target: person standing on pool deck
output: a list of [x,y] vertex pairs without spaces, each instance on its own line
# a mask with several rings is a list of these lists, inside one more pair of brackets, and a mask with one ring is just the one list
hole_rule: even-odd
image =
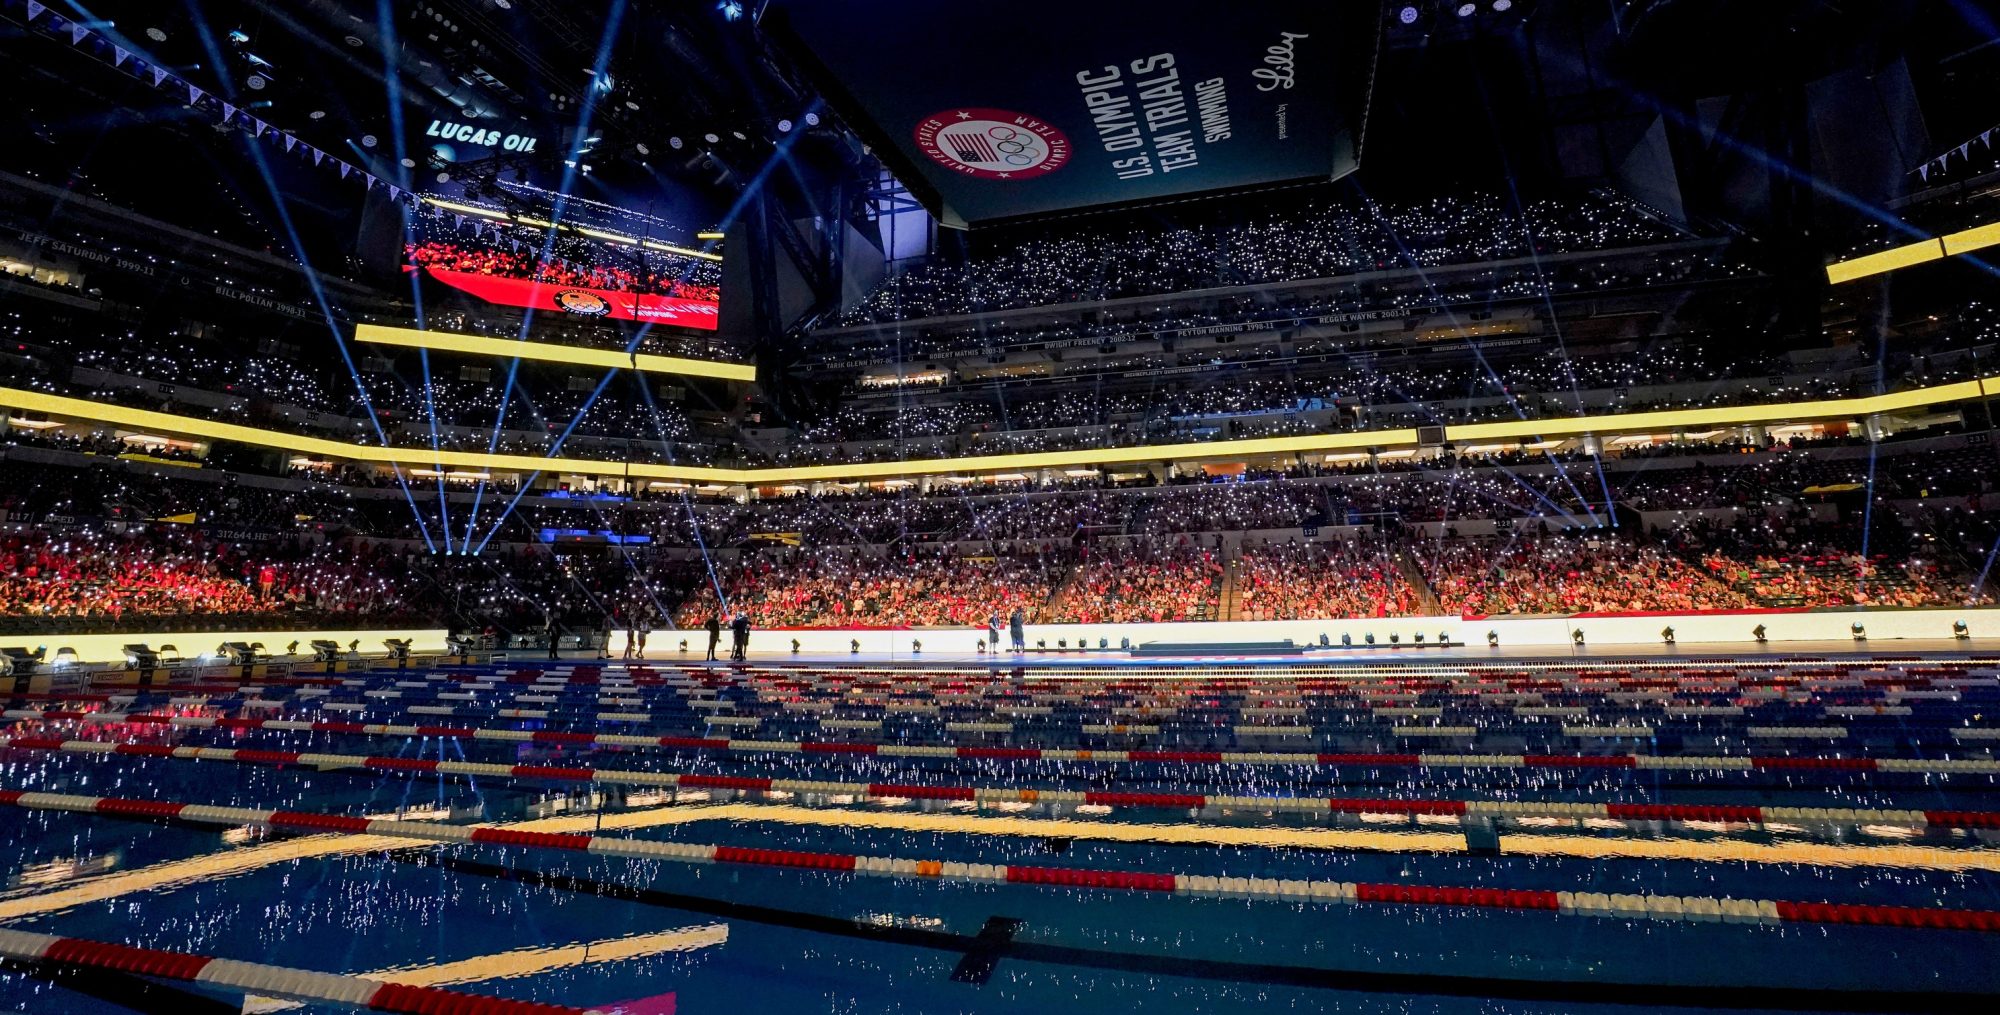
[[652,619],[650,608],[641,608],[637,625],[637,645],[639,658],[643,659],[646,649],[646,642],[652,626]]
[[736,616],[732,625],[734,640],[732,659],[741,661],[747,659],[747,651],[750,633],[750,619],[747,612],[739,612]]
[[708,634],[708,645],[706,659],[711,662],[717,660],[716,650],[719,642],[721,627],[720,610],[710,615],[706,623],[706,630]]
[[1022,609],[1017,606],[1010,614],[1009,622],[1012,650],[1017,653],[1025,652],[1025,618]]
[[986,623],[986,638],[988,646],[994,651],[998,651],[1000,640],[1000,620],[997,610],[989,613]]

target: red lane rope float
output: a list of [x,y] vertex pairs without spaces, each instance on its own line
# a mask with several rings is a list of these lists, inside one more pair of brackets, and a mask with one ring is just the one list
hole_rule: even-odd
[[[108,742],[35,737],[0,737],[0,749],[278,765],[297,764],[326,769],[352,769],[493,778],[591,782],[595,784],[725,790],[763,795],[786,794],[844,795],[877,800],[969,801],[986,805],[1011,802],[1194,810],[1223,809],[1321,813],[1510,818],[1549,817],[1576,820],[1599,819],[1635,823],[1676,822],[1854,824],[1898,825],[1918,829],[2000,829],[2000,812],[1751,806],[1747,805],[1359,798],[1304,796],[1252,796],[1150,792],[1081,791],[997,786],[854,783],[581,767],[486,763],[342,754]],[[162,816],[141,802],[131,816]]]
[[525,743],[653,749],[995,760],[1439,768],[1672,769],[1712,771],[1798,771],[2000,775],[2000,759],[1805,758],[1769,755],[1715,756],[1488,754],[1424,752],[1396,753],[1252,752],[1027,748],[959,746],[951,743],[919,744],[787,741],[526,730],[463,726],[354,723],[350,722],[99,713],[76,711],[15,711],[8,718],[203,729],[321,732],[377,737],[431,737]]
[[[212,806],[164,801],[139,801],[0,789],[0,804],[29,809],[133,817],[135,803],[147,806],[145,817],[227,826],[247,825],[331,834],[360,834],[441,843],[512,846],[681,863],[717,863],[967,883],[1008,883],[1332,904],[1370,903],[1538,911],[1612,918],[1770,924],[1842,924],[1940,930],[2000,932],[2000,912],[1920,907],[1899,907],[1689,896],[1610,894],[1261,878],[987,864],[671,842],[295,812]],[[524,1013],[570,1009],[518,1009]],[[451,1011],[397,1008],[401,1011]]]
[[397,984],[362,976],[323,973],[158,949],[0,929],[0,956],[17,961],[128,973],[310,1003],[325,1003],[410,1015],[603,1015],[596,1010],[552,1004],[511,1000],[428,987]]

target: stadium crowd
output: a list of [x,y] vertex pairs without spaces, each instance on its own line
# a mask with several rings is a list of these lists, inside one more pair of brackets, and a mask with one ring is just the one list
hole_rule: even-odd
[[963,264],[918,267],[890,276],[846,315],[849,322],[887,321],[1181,292],[1224,286],[1323,278],[1402,267],[1424,268],[1570,251],[1665,243],[1684,236],[1614,195],[1596,193],[1520,204],[1486,194],[1397,204],[1368,201],[1315,207],[1226,226],[1064,236],[1024,242]]

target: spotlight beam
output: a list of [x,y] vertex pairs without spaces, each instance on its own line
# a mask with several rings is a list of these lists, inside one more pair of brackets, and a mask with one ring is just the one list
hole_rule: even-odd
[[[397,162],[393,170],[406,191],[410,182],[401,162],[407,158],[402,105],[402,89],[392,55],[396,45],[394,21],[388,0],[377,0],[377,28],[384,42],[383,48],[385,96],[391,127],[390,133]],[[423,383],[422,402],[428,421],[430,443],[434,453],[441,450],[433,384],[427,350],[419,349]],[[441,531],[447,555],[452,551],[448,499],[442,467],[434,466],[433,471],[440,473],[435,479],[439,506]],[[427,330],[419,273],[408,273],[418,330]],[[403,236],[407,239],[413,236],[411,207],[400,204],[398,210]]]
[[[334,343],[356,386],[358,396],[378,440],[385,447],[391,446],[346,343],[326,292],[292,218],[282,190],[278,185],[261,148],[250,144],[248,150],[268,193]],[[215,66],[222,85],[233,96],[236,88],[212,33],[195,0],[185,0],[191,18],[196,25],[204,49]],[[392,463],[392,470],[417,521],[419,533],[430,552],[436,552],[436,545],[400,465]],[[150,52],[134,49],[136,53],[150,60]]]
[[[540,256],[545,261],[552,252],[568,197],[577,179],[576,159],[572,158],[565,167],[550,209],[551,226],[547,229]],[[601,79],[607,72],[614,42],[627,7],[627,0],[615,0],[607,14],[591,72],[593,79]],[[499,407],[489,441],[488,454],[496,452],[522,360],[517,357],[510,359]],[[590,87],[579,104],[576,138],[590,136],[590,124],[596,108],[598,90]],[[486,481],[480,480],[475,493],[472,517],[468,520],[465,546],[470,547],[479,504],[485,491]],[[527,341],[535,319],[534,308],[525,308],[518,338]],[[518,492],[507,510],[521,498]]]

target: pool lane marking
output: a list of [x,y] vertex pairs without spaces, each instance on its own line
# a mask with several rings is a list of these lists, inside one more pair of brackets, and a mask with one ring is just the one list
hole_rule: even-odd
[[1239,877],[927,860],[649,840],[365,818],[324,813],[226,807],[171,801],[86,796],[0,789],[0,805],[131,819],[256,826],[295,831],[377,835],[443,844],[477,844],[689,864],[723,864],[991,885],[1005,883],[1331,905],[1361,903],[1534,911],[1607,918],[1752,924],[1846,924],[1932,930],[2000,932],[2000,911],[1661,895],[1639,895]]
[[1205,811],[1225,810],[1488,819],[1548,819],[1648,825],[1658,823],[1881,825],[1916,830],[2000,830],[2000,811],[1825,808],[1742,805],[1426,799],[1370,799],[1309,796],[1246,796],[1069,790],[988,786],[834,782],[566,766],[516,765],[358,755],[0,736],[0,748],[105,756],[316,767],[321,770],[360,769],[368,771],[731,791],[774,797],[808,794],[895,801],[918,800],[961,802],[987,806],[1016,803],[1168,809],[1196,812],[1195,817],[1222,817]]
[[831,757],[844,755],[944,759],[1314,766],[1500,768],[1734,770],[1797,773],[1806,771],[2000,775],[2000,759],[1912,759],[1863,757],[1717,756],[1498,754],[1271,752],[1064,749],[787,741],[524,730],[463,726],[352,723],[348,722],[44,711],[10,718],[205,729],[323,732],[374,737],[433,737],[551,745],[801,754]]
[[414,1015],[434,1015],[441,1012],[477,1012],[483,1015],[605,1015],[593,1009],[504,999],[428,987],[389,983],[363,976],[327,973],[205,956],[191,953],[0,929],[0,957],[17,961],[65,967],[116,971],[254,995]]
[[[0,899],[0,924],[30,919],[146,891],[175,890],[203,882],[226,879],[298,860],[376,852],[407,847],[407,840],[385,836],[308,835],[174,860],[95,878],[55,890]],[[515,822],[490,823],[488,827],[544,832],[575,832],[599,827],[613,830],[652,827],[684,819],[684,812],[676,812],[671,821],[662,816],[649,817],[645,810],[601,815],[571,815]]]
[[[1571,1004],[1624,1004],[1654,1010],[1665,1006],[1694,1009],[1822,1012],[1833,1011],[1990,1014],[1992,995],[1965,991],[1927,990],[1866,990],[1730,983],[1701,985],[1551,978],[1546,970],[1512,978],[1442,974],[1432,970],[1401,972],[1347,969],[1201,957],[1184,949],[1147,953],[1070,945],[1018,936],[1008,945],[1008,960],[1067,968],[1232,983],[1252,988],[1271,986],[1434,997],[1550,1001]],[[721,917],[737,923],[756,923],[834,937],[963,955],[977,947],[975,937],[941,930],[858,921],[799,910],[759,906],[732,899],[672,893],[658,889],[536,869],[507,858],[499,864],[411,849],[385,854],[392,861],[426,866],[465,876]]]
[[[683,953],[726,944],[730,933],[726,923],[711,923],[658,932],[547,946],[532,946],[441,963],[384,968],[355,975],[386,982],[425,987],[455,986],[501,979],[515,979],[553,971],[653,956],[671,952]],[[245,1014],[274,1012],[299,1007],[299,1003],[282,999],[246,997],[244,1007]]]

